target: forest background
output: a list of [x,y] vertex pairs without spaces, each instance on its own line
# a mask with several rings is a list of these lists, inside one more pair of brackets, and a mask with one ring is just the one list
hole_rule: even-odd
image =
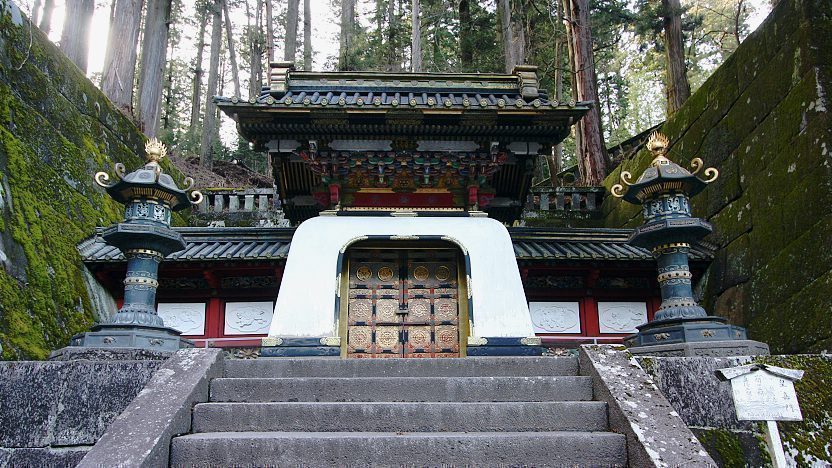
[[578,162],[581,184],[599,184],[614,164],[605,150],[662,122],[725,60],[772,9],[768,0],[192,0],[17,0],[20,7],[29,13],[33,27],[40,27],[147,136],[161,138],[171,149],[172,159],[193,174],[203,186],[224,183],[210,174],[215,161],[231,161],[268,176],[268,160],[238,137],[232,121],[217,111],[211,96],[258,96],[268,74],[268,62],[279,60],[296,62],[298,69],[508,73],[516,64],[537,64],[542,87],[557,101],[592,101],[598,103],[564,143],[542,157],[535,178],[544,184],[551,174]]

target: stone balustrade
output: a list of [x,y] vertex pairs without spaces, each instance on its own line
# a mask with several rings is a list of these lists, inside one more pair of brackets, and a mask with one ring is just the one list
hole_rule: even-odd
[[584,222],[580,225],[586,227],[586,221],[601,220],[601,205],[606,193],[605,187],[584,187],[564,186],[562,187],[533,187],[530,191],[526,204],[523,217],[525,226],[543,226],[576,227],[572,224],[578,219]]
[[531,210],[552,211],[594,211],[599,210],[606,192],[604,187],[535,187],[531,189],[527,205],[527,208]]
[[203,190],[204,200],[198,205],[198,211],[192,220],[193,225],[228,226],[265,226],[288,227],[289,223],[284,216],[281,203],[274,189],[270,188],[254,188],[246,189],[219,188]]
[[204,191],[204,200],[199,206],[200,213],[263,212],[279,210],[280,208],[279,200],[275,198],[275,193],[274,189],[268,188],[255,188],[251,189],[209,189]]

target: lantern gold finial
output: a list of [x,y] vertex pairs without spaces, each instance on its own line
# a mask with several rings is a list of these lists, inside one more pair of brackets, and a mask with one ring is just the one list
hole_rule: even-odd
[[653,167],[657,167],[661,165],[666,165],[670,164],[670,160],[666,156],[668,152],[669,144],[669,139],[663,134],[659,132],[655,132],[650,135],[646,145],[653,154],[654,158],[650,165]]
[[146,159],[148,164],[158,164],[159,161],[166,156],[167,150],[166,146],[157,139],[152,137],[147,143],[145,147],[146,153]]

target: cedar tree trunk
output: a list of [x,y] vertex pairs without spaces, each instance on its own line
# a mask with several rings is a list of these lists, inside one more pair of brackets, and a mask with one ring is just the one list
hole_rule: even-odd
[[210,60],[208,80],[208,87],[206,95],[204,121],[201,144],[201,150],[200,167],[211,169],[213,161],[213,145],[217,132],[217,121],[216,106],[212,99],[217,91],[219,72],[220,49],[222,38],[222,27],[221,0],[214,0],[210,8],[212,27]]
[[112,19],[109,31],[101,85],[101,89],[116,107],[128,114],[132,113],[133,96],[137,56],[137,45],[139,37],[143,0],[114,0]]

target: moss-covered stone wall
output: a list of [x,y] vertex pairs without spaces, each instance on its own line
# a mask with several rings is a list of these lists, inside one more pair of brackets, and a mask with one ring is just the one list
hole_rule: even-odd
[[[670,158],[684,165],[697,155],[720,170],[720,178],[692,201],[694,214],[713,223],[715,231],[708,239],[720,247],[713,263],[705,275],[701,286],[705,308],[748,328],[750,337],[768,343],[774,353],[818,352],[832,349],[832,154],[832,132],[830,116],[832,91],[832,0],[781,0],[768,18],[661,129],[671,140]],[[609,196],[602,205],[607,227],[635,226],[643,222],[638,208]],[[650,164],[650,154],[645,150],[625,162],[604,181],[607,189],[617,182],[622,169],[638,175]]]
[[92,324],[91,304],[84,282],[81,261],[75,244],[93,233],[96,226],[105,226],[122,219],[122,207],[111,200],[102,189],[94,185],[91,175],[100,170],[111,170],[114,162],[123,162],[129,170],[141,165],[145,138],[131,121],[114,108],[98,89],[36,28],[8,1],[0,0],[0,266],[0,342],[3,359],[43,359],[53,349],[66,345],[73,334],[83,331]]

